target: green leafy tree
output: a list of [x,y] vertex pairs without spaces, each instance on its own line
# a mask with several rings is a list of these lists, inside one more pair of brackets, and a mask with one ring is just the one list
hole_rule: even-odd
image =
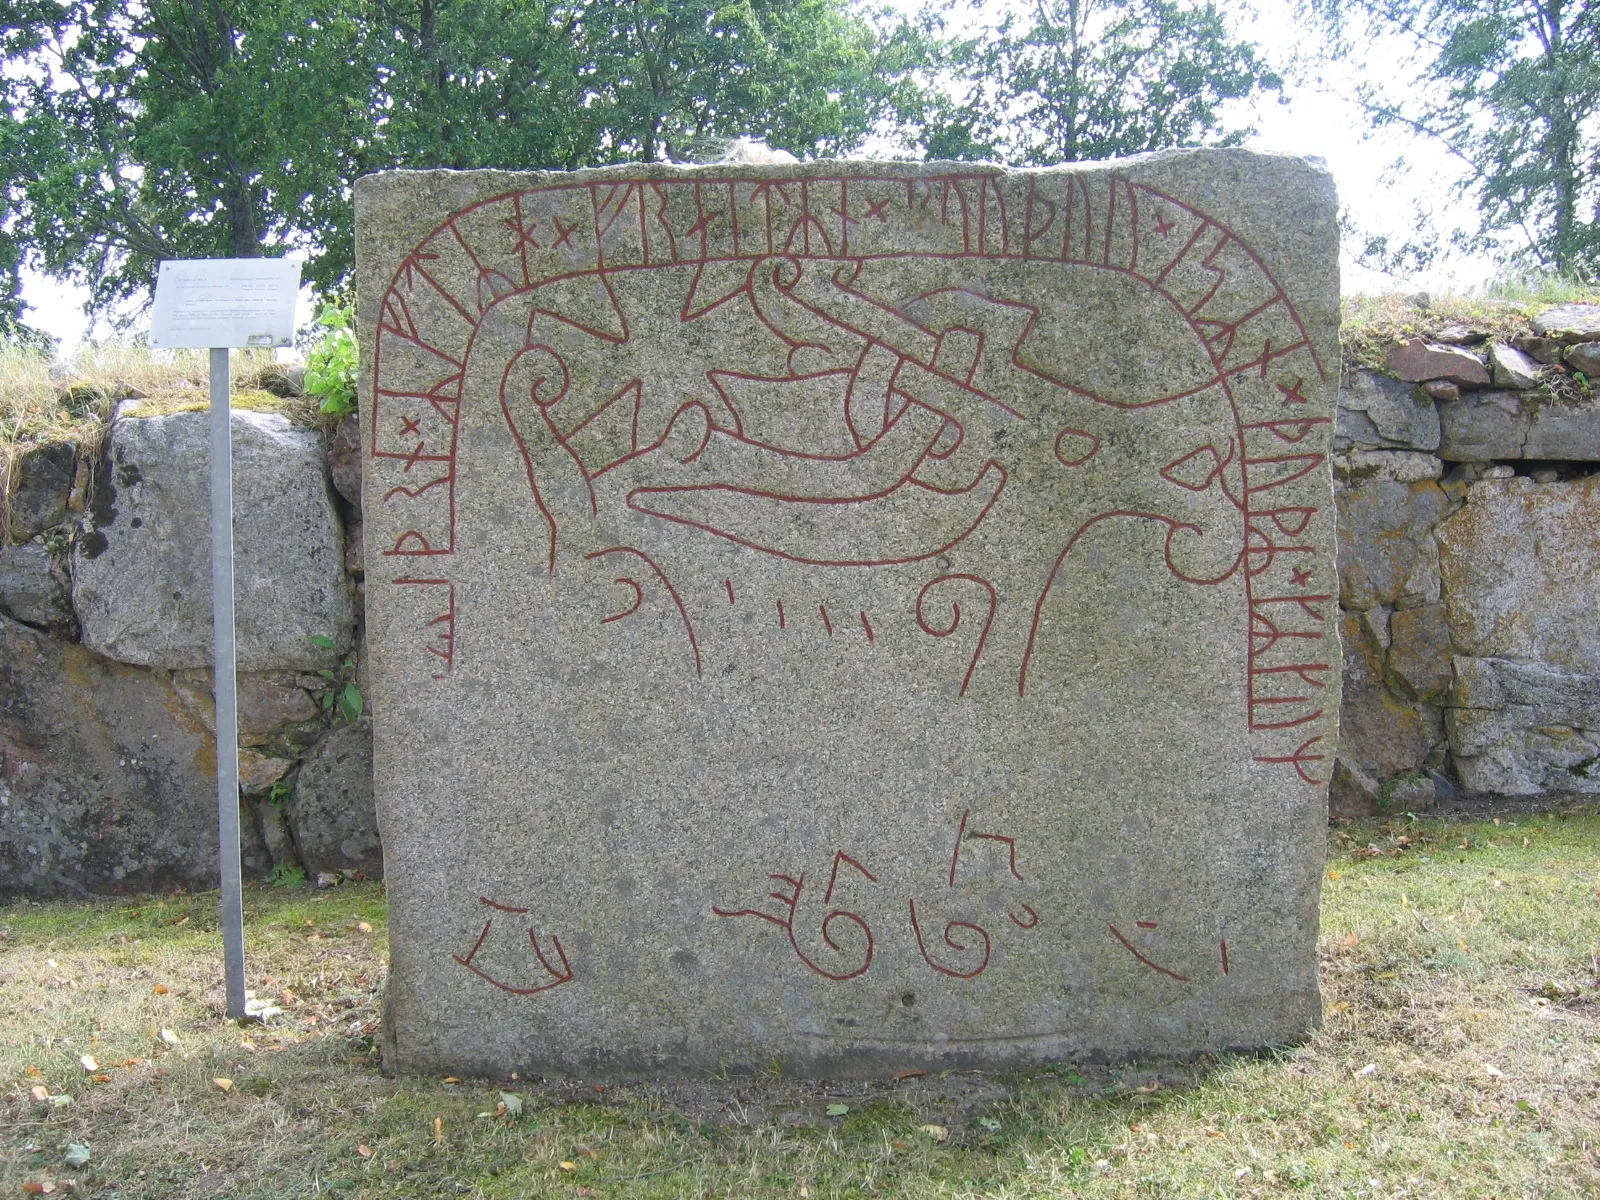
[[[1330,57],[1360,64],[1363,48],[1379,38],[1396,39],[1408,55],[1408,68],[1387,79],[1363,78],[1356,94],[1376,127],[1404,129],[1443,145],[1461,169],[1457,189],[1477,203],[1479,228],[1445,239],[1424,224],[1417,239],[1396,247],[1386,238],[1371,239],[1368,247],[1381,262],[1423,264],[1448,240],[1461,250],[1496,250],[1509,264],[1593,278],[1600,262],[1600,4],[1562,0],[1309,0],[1306,10],[1323,24]],[[1408,83],[1402,89],[1390,81],[1397,74]]]
[[[932,158],[989,158],[1020,164],[1043,165],[1119,156],[1175,146],[1236,143],[1251,131],[1226,125],[1222,104],[1282,86],[1255,46],[1234,37],[1216,5],[1169,0],[1033,0],[1027,7],[1007,12],[972,35],[949,42],[941,65],[955,82],[954,93],[936,101],[916,140]],[[933,14],[924,19],[930,29],[943,23],[943,14]],[[985,10],[980,0],[970,14],[980,22]]]
[[718,6],[679,0],[37,0],[0,0],[6,19],[0,27],[0,146],[8,215],[0,225],[0,284],[15,301],[16,263],[88,283],[97,308],[146,295],[159,258],[308,253],[307,279],[327,293],[336,290],[353,266],[352,183],[363,173],[391,167],[562,168],[683,156],[710,140],[754,135],[802,156],[835,154],[860,144],[886,107],[902,100],[905,84],[885,72],[903,60],[845,0],[738,0]]

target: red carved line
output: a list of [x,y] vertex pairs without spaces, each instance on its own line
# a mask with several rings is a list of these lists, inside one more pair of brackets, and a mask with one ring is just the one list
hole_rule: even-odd
[[833,628],[825,604],[819,604],[819,611],[822,622],[829,637],[833,636]]
[[455,955],[456,960],[464,966],[470,966],[470,962],[486,940],[492,926],[492,918],[486,920],[483,928],[465,960]]
[[954,888],[959,855],[970,810],[966,809],[959,820],[958,830],[953,849],[948,874],[948,886]]
[[506,905],[493,901],[486,897],[481,896],[478,898],[480,903],[499,911],[514,914],[525,914],[532,910],[527,908],[523,908]]
[[[499,392],[500,406],[508,428],[516,443],[536,506],[546,527],[548,539],[548,572],[553,575],[555,571],[558,537],[556,522],[541,493],[537,481],[534,461],[510,408],[506,392],[506,388],[510,374],[520,356],[520,352],[508,362],[502,376]],[[590,492],[593,498],[592,486]]]
[[779,629],[786,629],[786,624],[783,603],[780,599],[776,602]]
[[602,619],[602,624],[615,622],[623,619],[635,613],[641,606],[643,602],[643,591],[637,581],[628,577],[617,577],[614,582],[631,587],[634,593],[634,599],[632,605],[625,610]]
[[[453,553],[448,549],[434,549],[424,534],[415,530],[408,530],[400,535],[393,548],[382,552],[383,556],[401,556],[406,557],[439,555]],[[409,539],[415,539],[422,549],[403,549]]]
[[1020,907],[1028,914],[1029,919],[1026,923],[1008,910],[1008,918],[1021,929],[1030,930],[1037,926],[1039,919],[1037,912],[1030,906],[1025,904]]
[[958,952],[965,953],[969,947],[953,939],[952,931],[956,929],[969,929],[983,939],[983,958],[977,967],[970,971],[959,971],[942,965],[933,959],[928,953],[917,916],[915,902],[913,898],[908,901],[911,921],[920,952],[927,963],[937,971],[954,978],[971,979],[982,973],[989,963],[992,946],[990,935],[982,927],[970,922],[953,920],[946,923],[943,934],[945,944]]
[[1137,927],[1144,929],[1154,929],[1158,927],[1156,922],[1140,920],[1136,921]]
[[453,477],[448,474],[417,488],[407,488],[403,486],[397,486],[391,489],[381,497],[381,502],[387,503],[399,494],[414,499],[419,497],[424,493],[437,486],[450,483]]
[[1225,976],[1230,973],[1228,950],[1226,940],[1222,939],[1219,943],[1220,946],[1222,969]]
[[[923,561],[944,554],[971,535],[987,517],[1007,486],[1009,474],[997,460],[990,459],[968,488],[948,489],[938,488],[909,477],[877,493],[855,497],[829,497],[811,498],[793,497],[760,489],[714,484],[635,488],[627,494],[625,503],[634,511],[687,527],[699,529],[729,541],[785,560],[814,566],[841,567],[900,565]],[[747,539],[700,521],[651,509],[639,501],[639,497],[684,492],[724,492],[772,500],[787,504],[820,505],[860,504],[882,499],[906,484],[946,496],[970,494],[987,476],[991,468],[999,471],[1002,481],[972,522],[949,542],[924,552],[897,558],[862,560],[822,560],[791,553]]]
[[703,676],[702,663],[696,635],[688,613],[677,591],[663,571],[647,553],[632,547],[619,546],[604,549],[585,555],[585,560],[590,560],[611,554],[620,553],[631,554],[639,558],[649,566],[666,589],[679,611],[691,646],[695,663],[697,677]]
[[530,929],[528,933],[535,954],[548,974],[556,978],[557,982],[537,990],[545,990],[549,987],[556,987],[558,983],[570,981],[573,976],[568,960],[558,936],[553,933],[549,935],[562,964],[562,971],[558,972],[550,964],[540,946],[535,931]]
[[1254,761],[1271,764],[1292,764],[1302,779],[1310,784],[1319,785],[1322,781],[1307,774],[1301,764],[1305,763],[1325,761],[1326,755],[1308,753],[1310,747],[1323,739],[1318,735],[1302,743],[1293,754],[1285,756],[1257,756]]
[[730,578],[725,578],[725,586],[730,606],[736,604],[734,589]]
[[1137,960],[1153,970],[1179,981],[1190,982],[1189,977],[1170,970],[1154,962],[1139,952],[1117,929],[1114,925],[1109,925],[1109,929],[1112,934]]
[[836,885],[838,871],[842,862],[854,868],[870,881],[876,883],[877,879],[862,863],[842,851],[837,851],[834,858],[828,887],[824,899],[824,903],[831,903],[832,896]]
[[[1064,466],[1075,467],[1085,464],[1096,455],[1101,445],[1101,439],[1091,432],[1071,427],[1064,427],[1057,435],[1054,445],[1054,457]],[[1070,434],[1089,439],[1092,444],[1089,450],[1079,457],[1070,459],[1063,455],[1061,444],[1062,439]]]
[[1262,722],[1255,719],[1252,706],[1274,702],[1269,700],[1254,700],[1249,701],[1252,707],[1250,716],[1249,727],[1252,732],[1259,732],[1301,727],[1323,716],[1323,710],[1319,709],[1311,714],[1294,720],[1282,722]]
[[1237,571],[1245,553],[1243,549],[1226,572],[1214,579],[1199,579],[1185,576],[1172,561],[1172,539],[1179,530],[1201,533],[1200,527],[1159,514],[1129,510],[1118,510],[1100,514],[1087,520],[1071,537],[1053,565],[1037,601],[1019,673],[1018,696],[1025,695],[1027,678],[1036,641],[1044,604],[1069,553],[1083,534],[1101,521],[1121,517],[1129,517],[1157,522],[1168,526],[1164,555],[1169,572],[1180,581],[1205,586],[1220,585]]
[[871,623],[865,610],[860,611],[860,619],[864,630],[870,644],[875,642],[875,632]]
[[925,632],[940,639],[953,635],[959,627],[961,617],[959,604],[952,600],[952,619],[948,628],[941,630],[929,625],[922,612],[928,591],[939,583],[954,580],[966,580],[980,584],[988,592],[989,606],[984,625],[957,696],[965,695],[982,653],[997,612],[998,604],[997,592],[992,583],[983,577],[966,573],[939,575],[924,586],[918,597],[915,612],[918,625]]

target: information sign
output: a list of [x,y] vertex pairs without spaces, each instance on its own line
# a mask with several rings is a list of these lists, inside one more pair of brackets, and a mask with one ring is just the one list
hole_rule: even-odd
[[280,258],[169,260],[160,263],[148,344],[159,349],[186,348],[272,347],[292,344],[295,304],[300,282],[300,263]]

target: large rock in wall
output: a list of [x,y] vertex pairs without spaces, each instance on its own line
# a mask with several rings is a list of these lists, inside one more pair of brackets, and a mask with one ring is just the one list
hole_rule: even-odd
[[[114,421],[107,457],[92,500],[91,519],[77,541],[73,558],[73,596],[85,644],[110,658],[134,664],[176,668],[208,667],[212,659],[209,511],[209,413],[191,412]],[[280,415],[238,411],[233,414],[235,569],[238,663],[241,670],[329,667],[352,642],[353,614],[344,565],[343,530],[329,491],[323,442],[315,432],[295,428]],[[334,640],[335,651],[317,649],[313,635]]]
[[1518,795],[1600,792],[1600,505],[1600,476],[1567,483],[1536,484],[1526,476],[1478,482],[1468,491],[1466,504],[1440,526],[1441,568],[1455,658],[1455,684],[1447,711],[1455,762],[1462,784],[1472,791]]
[[[126,666],[0,616],[0,896],[122,892],[156,888],[213,886],[216,876],[215,743],[208,730],[189,714],[166,673]],[[246,865],[258,871],[271,865],[251,826],[246,822]]]

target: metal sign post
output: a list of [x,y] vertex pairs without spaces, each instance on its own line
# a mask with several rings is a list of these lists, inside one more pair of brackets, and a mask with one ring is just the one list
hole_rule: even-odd
[[219,858],[227,1014],[233,1020],[246,1016],[243,932],[234,595],[230,384],[230,349],[210,348],[210,449],[211,561],[214,643],[214,695],[218,792]]
[[279,346],[292,342],[294,304],[299,284],[299,265],[279,259],[176,260],[160,263],[149,344],[159,348],[207,348],[210,354],[210,414],[211,565],[214,639],[214,680],[221,910],[227,1014],[230,1019],[246,1018],[242,896],[234,588],[230,384],[230,348],[236,346]]

